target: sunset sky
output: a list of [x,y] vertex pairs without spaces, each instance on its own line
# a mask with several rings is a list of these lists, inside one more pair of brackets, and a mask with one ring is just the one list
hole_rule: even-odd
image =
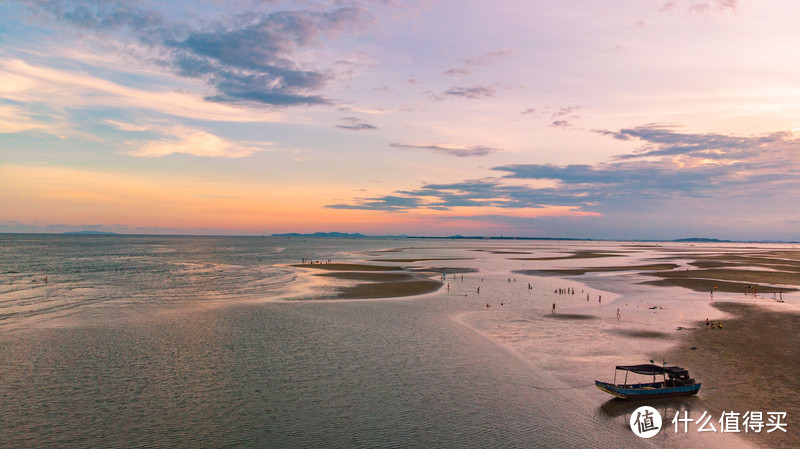
[[800,240],[800,4],[793,0],[439,1],[156,1],[6,0],[0,2],[0,232],[55,232],[87,230],[139,233],[259,235],[272,233],[330,231],[441,236],[454,234],[613,239],[667,239],[701,237],[741,240]]

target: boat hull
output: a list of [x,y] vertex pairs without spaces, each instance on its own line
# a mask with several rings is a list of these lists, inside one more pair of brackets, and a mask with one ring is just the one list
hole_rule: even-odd
[[596,386],[601,390],[621,399],[632,400],[652,399],[673,397],[690,396],[697,394],[702,384],[698,383],[689,385],[673,387],[664,387],[660,383],[650,384],[641,384],[621,386],[599,381],[595,381]]

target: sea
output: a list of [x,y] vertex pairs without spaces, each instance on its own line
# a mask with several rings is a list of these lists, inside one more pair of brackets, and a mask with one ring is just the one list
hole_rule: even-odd
[[[574,390],[453,318],[482,309],[485,298],[472,293],[479,277],[498,286],[511,285],[506,257],[483,259],[499,242],[458,242],[429,239],[55,235],[0,234],[0,444],[4,447],[342,447],[353,448],[396,447],[455,448],[478,447],[651,447],[653,443],[634,436],[628,427],[606,417]],[[293,266],[304,260],[363,262],[393,254],[410,260],[427,258],[434,267],[478,267],[479,272],[466,274],[466,282],[451,273],[440,292],[411,297],[374,300],[336,300],[314,277]]]

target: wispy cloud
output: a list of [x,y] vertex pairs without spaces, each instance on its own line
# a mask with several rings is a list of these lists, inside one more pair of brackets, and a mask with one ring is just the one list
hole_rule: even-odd
[[485,156],[491,153],[498,151],[498,149],[484,146],[458,147],[454,146],[436,144],[426,145],[413,145],[407,144],[393,143],[388,146],[393,148],[412,149],[418,149],[429,150],[452,156],[461,157],[476,157]]
[[464,60],[460,66],[454,67],[449,69],[444,72],[445,75],[458,77],[471,74],[475,67],[491,65],[501,58],[509,54],[510,52],[506,50],[493,50],[485,53],[475,58],[471,58]]
[[[651,125],[616,131],[599,131],[611,137],[644,141],[645,149],[637,153],[620,155],[612,162],[589,165],[515,164],[493,167],[493,171],[503,173],[500,177],[446,184],[426,184],[417,189],[397,191],[388,196],[360,198],[348,203],[329,207],[394,211],[415,209],[452,210],[456,208],[494,208],[505,210],[562,207],[574,213],[600,214],[613,212],[619,214],[633,213],[633,208],[685,199],[715,200],[723,205],[748,197],[754,201],[760,196],[800,197],[800,140],[787,133],[778,132],[761,136],[732,136],[728,135],[680,133],[672,129]],[[550,181],[549,185],[526,185],[525,181]],[[399,147],[424,148],[429,147],[392,144]]]
[[50,104],[54,96],[58,96],[60,107],[72,108],[96,106],[146,110],[174,116],[206,120],[248,122],[269,121],[278,121],[282,115],[278,112],[262,110],[245,110],[228,105],[211,103],[206,101],[191,93],[174,91],[162,86],[153,86],[147,90],[123,85],[77,70],[58,69],[35,65],[16,59],[0,59],[0,95],[7,99],[21,103],[42,104]]
[[800,193],[800,141],[790,133],[781,132],[752,136],[739,136],[708,133],[682,133],[661,125],[647,125],[618,131],[597,131],[605,135],[624,140],[640,140],[643,144],[637,153],[622,154],[615,157],[616,162],[587,165],[574,165],[562,166],[531,164],[518,164],[495,167],[494,170],[506,172],[508,177],[523,179],[552,179],[561,182],[561,190],[579,191],[586,197],[598,201],[618,201],[621,197],[636,198],[662,198],[676,196],[703,198],[723,198],[735,196],[752,196],[757,194]]
[[104,121],[109,124],[118,129],[125,131],[134,132],[147,131],[148,127],[131,123],[123,122],[108,119]]
[[222,18],[211,25],[199,27],[186,23],[172,23],[158,11],[143,9],[129,2],[96,2],[81,0],[52,0],[32,4],[61,21],[84,31],[114,34],[120,38],[128,39],[152,49],[158,64],[182,76],[201,80],[214,88],[216,92],[207,96],[207,100],[229,103],[245,103],[278,106],[323,104],[332,101],[317,93],[330,81],[332,74],[324,67],[317,67],[311,62],[302,62],[301,50],[321,44],[322,38],[333,39],[347,30],[359,27],[369,20],[369,16],[361,6],[354,3],[325,11],[309,10],[291,10],[254,13],[239,17]]
[[787,145],[796,146],[798,142],[789,132],[777,132],[754,136],[741,136],[710,133],[684,133],[677,131],[677,127],[661,124],[652,124],[616,131],[599,130],[595,132],[621,140],[640,140],[643,144],[637,153],[618,155],[618,159],[632,159],[654,157],[683,156],[706,160],[731,161],[757,160],[762,162],[767,153],[772,159],[779,153],[786,155],[785,149]]
[[470,99],[490,98],[496,96],[496,91],[494,87],[488,86],[479,86],[465,87],[453,87],[443,92],[440,96],[440,98],[452,97],[456,97]]
[[202,157],[214,157],[237,158],[249,156],[258,151],[262,151],[270,143],[262,143],[258,145],[244,145],[226,140],[208,132],[182,127],[177,127],[172,131],[172,135],[164,140],[146,143],[129,152],[130,156],[145,157],[162,157],[174,154],[184,154]]
[[543,119],[550,120],[552,126],[558,127],[561,126],[570,126],[570,120],[580,119],[578,113],[583,107],[575,105],[577,106],[546,107],[536,108],[531,107],[524,110],[519,114],[532,117],[539,119]]
[[46,127],[43,122],[32,117],[22,108],[15,105],[0,103],[0,133],[15,133],[32,130],[42,129]]
[[466,181],[446,184],[428,183],[418,189],[399,191],[387,196],[358,198],[351,203],[331,205],[327,207],[342,209],[354,209],[396,211],[408,211],[413,209],[443,211],[461,210],[466,211],[479,209],[483,210],[492,209],[508,213],[516,211],[529,211],[533,209],[543,209],[552,206],[561,207],[564,212],[579,213],[580,207],[587,204],[587,199],[580,196],[550,188],[539,188],[507,182],[499,178],[486,178],[488,179]]
[[346,117],[342,119],[343,123],[336,126],[343,129],[355,131],[368,130],[374,130],[378,127],[365,122],[358,118],[354,117]]
[[708,1],[698,0],[670,0],[662,5],[660,11],[679,11],[683,10],[692,14],[706,14],[724,12],[736,12],[738,7],[738,0],[712,0]]
[[423,203],[422,199],[407,196],[387,195],[382,197],[370,198],[361,198],[354,204],[346,204],[344,203],[325,206],[328,208],[335,209],[364,210],[372,210],[402,212],[419,208]]

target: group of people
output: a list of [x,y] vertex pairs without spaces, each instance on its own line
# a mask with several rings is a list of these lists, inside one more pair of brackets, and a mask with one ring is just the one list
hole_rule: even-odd
[[301,258],[302,264],[318,264],[325,263],[329,264],[331,263],[331,259],[327,259],[326,261],[322,262],[320,260],[316,260],[308,258]]
[[[446,273],[442,273],[441,276],[441,280],[444,281],[448,278],[447,277]],[[455,280],[456,278],[456,274],[453,274],[452,278]],[[464,279],[463,273],[460,280],[463,281]],[[482,282],[482,279],[481,280]]]
[[715,324],[712,319],[711,321],[707,318],[705,322],[705,326],[708,327],[712,328],[711,329],[715,328],[715,325],[718,328],[723,328],[723,327],[722,323],[719,323]]

